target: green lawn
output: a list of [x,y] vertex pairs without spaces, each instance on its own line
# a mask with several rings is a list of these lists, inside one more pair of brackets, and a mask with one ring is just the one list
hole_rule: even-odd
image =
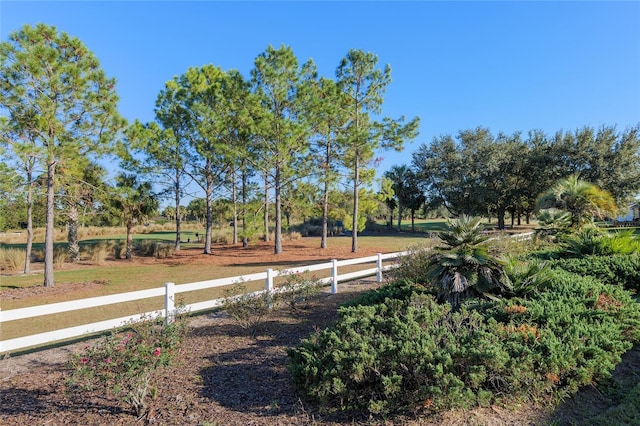
[[[37,273],[26,276],[3,276],[0,285],[0,296],[3,310],[7,310],[25,307],[160,287],[169,281],[178,284],[263,272],[268,268],[284,269],[293,265],[289,262],[279,261],[275,254],[273,259],[265,263],[245,265],[240,263],[224,265],[192,264],[187,262],[179,264],[165,264],[161,262],[143,265],[131,265],[124,259],[114,266],[87,266],[81,269],[71,270],[59,270],[55,272],[55,285],[70,290],[63,292],[46,292],[23,299],[11,299],[2,297],[4,290],[42,286],[42,273]],[[164,301],[160,298],[127,303],[9,322],[2,325],[2,339],[6,339],[58,329],[162,308]],[[426,242],[424,235],[397,234],[399,235],[363,236],[358,237],[359,249],[374,248],[379,252],[384,253],[406,250],[408,247]],[[217,298],[224,297],[224,288],[215,288],[208,290],[177,295],[178,302],[186,304]],[[351,248],[351,237],[331,237],[328,242],[330,247]],[[137,235],[137,239],[171,240],[173,233],[161,232]],[[310,247],[319,247],[319,238],[311,237],[294,242]],[[340,274],[360,269],[370,268],[371,264],[340,268]],[[264,288],[264,283],[260,282],[247,283],[248,290],[252,291]],[[90,283],[96,281],[102,284],[85,287],[81,283]],[[306,264],[330,261],[319,258],[318,262],[307,262]],[[319,272],[328,277],[330,270]]]

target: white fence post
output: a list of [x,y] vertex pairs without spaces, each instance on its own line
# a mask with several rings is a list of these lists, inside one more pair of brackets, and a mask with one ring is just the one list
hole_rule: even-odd
[[270,268],[266,270],[267,277],[266,275],[266,285],[265,283],[266,291],[266,296],[267,306],[270,310],[272,307],[271,298],[274,288],[274,284],[273,269]]
[[332,273],[331,290],[331,294],[336,294],[338,290],[337,286],[338,282],[338,268],[337,261],[338,260],[334,259],[330,262],[332,262]]
[[175,284],[172,282],[166,282],[165,285],[165,324],[168,325],[173,323],[175,319],[175,293],[174,288]]
[[266,289],[268,293],[272,292],[274,288],[273,285],[273,269],[270,268],[266,270],[267,275],[266,278]]
[[379,253],[377,255],[377,268],[376,279],[377,283],[381,283],[382,281],[382,255],[383,254]]

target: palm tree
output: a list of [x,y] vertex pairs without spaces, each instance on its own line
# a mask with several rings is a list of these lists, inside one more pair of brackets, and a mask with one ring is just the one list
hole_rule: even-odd
[[544,239],[549,239],[552,241],[557,241],[557,237],[568,231],[571,225],[571,214],[566,211],[557,209],[552,207],[547,209],[540,210],[536,218],[538,222],[538,225],[535,229],[535,233],[536,237]]
[[476,296],[483,296],[492,297],[492,293],[504,291],[504,285],[500,282],[501,272],[501,262],[489,253],[489,249],[486,243],[488,237],[483,234],[483,228],[480,218],[462,215],[455,221],[449,220],[447,224],[448,228],[438,236],[444,245],[436,248],[436,252],[432,255],[426,276],[429,281],[436,289],[440,300],[449,302],[456,309],[465,298]]
[[536,204],[538,209],[544,209],[554,207],[567,211],[571,214],[571,227],[578,228],[591,221],[594,217],[601,218],[617,213],[617,207],[614,198],[609,192],[604,190],[589,182],[579,179],[579,175],[573,174],[566,178],[559,181],[551,188],[539,196]]
[[113,196],[111,198],[111,206],[122,219],[125,224],[127,233],[125,259],[131,259],[132,255],[132,242],[133,228],[136,223],[144,222],[153,214],[157,211],[159,204],[157,197],[152,192],[152,186],[151,182],[138,182],[137,175],[124,173],[117,176],[116,181],[117,181]]

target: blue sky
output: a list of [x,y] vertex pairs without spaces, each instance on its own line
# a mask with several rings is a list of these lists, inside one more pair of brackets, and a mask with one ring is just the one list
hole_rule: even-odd
[[620,131],[640,123],[640,2],[432,2],[428,1],[394,2],[335,1],[315,2],[121,1],[0,1],[0,35],[2,40],[25,24],[46,23],[81,39],[98,57],[108,76],[117,78],[121,113],[129,120],[153,121],[154,100],[166,81],[191,67],[212,63],[225,69],[235,68],[248,78],[255,58],[269,45],[290,45],[301,63],[312,57],[322,75],[333,77],[340,59],[353,47],[376,53],[382,66],[391,65],[393,81],[386,93],[383,115],[396,118],[402,115],[421,118],[420,136],[400,153],[383,152],[380,173],[395,164],[409,164],[413,150],[435,137],[478,126],[489,127],[493,133],[540,129],[549,133],[586,126],[616,125]]

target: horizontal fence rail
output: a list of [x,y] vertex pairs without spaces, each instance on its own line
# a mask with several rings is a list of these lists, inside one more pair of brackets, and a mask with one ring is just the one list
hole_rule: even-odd
[[[175,300],[176,294],[255,281],[265,281],[265,289],[248,294],[257,296],[266,292],[278,291],[274,286],[274,279],[292,274],[328,270],[330,275],[316,279],[320,283],[331,286],[331,294],[338,292],[338,283],[376,275],[377,282],[382,282],[382,272],[395,268],[395,263],[383,265],[383,261],[396,259],[409,253],[405,251],[345,260],[333,260],[329,262],[279,270],[268,269],[264,272],[183,284],[166,283],[163,287],[117,294],[15,309],[4,311],[0,310],[0,331],[3,323],[18,320],[103,306],[164,296],[164,309],[77,326],[21,337],[0,341],[0,353],[42,345],[93,334],[147,319],[164,317],[169,323],[176,313]],[[191,313],[216,308],[224,304],[224,299],[214,299],[186,305],[180,308]],[[338,274],[338,268],[346,266],[363,264],[375,262],[375,267],[342,274]]]

